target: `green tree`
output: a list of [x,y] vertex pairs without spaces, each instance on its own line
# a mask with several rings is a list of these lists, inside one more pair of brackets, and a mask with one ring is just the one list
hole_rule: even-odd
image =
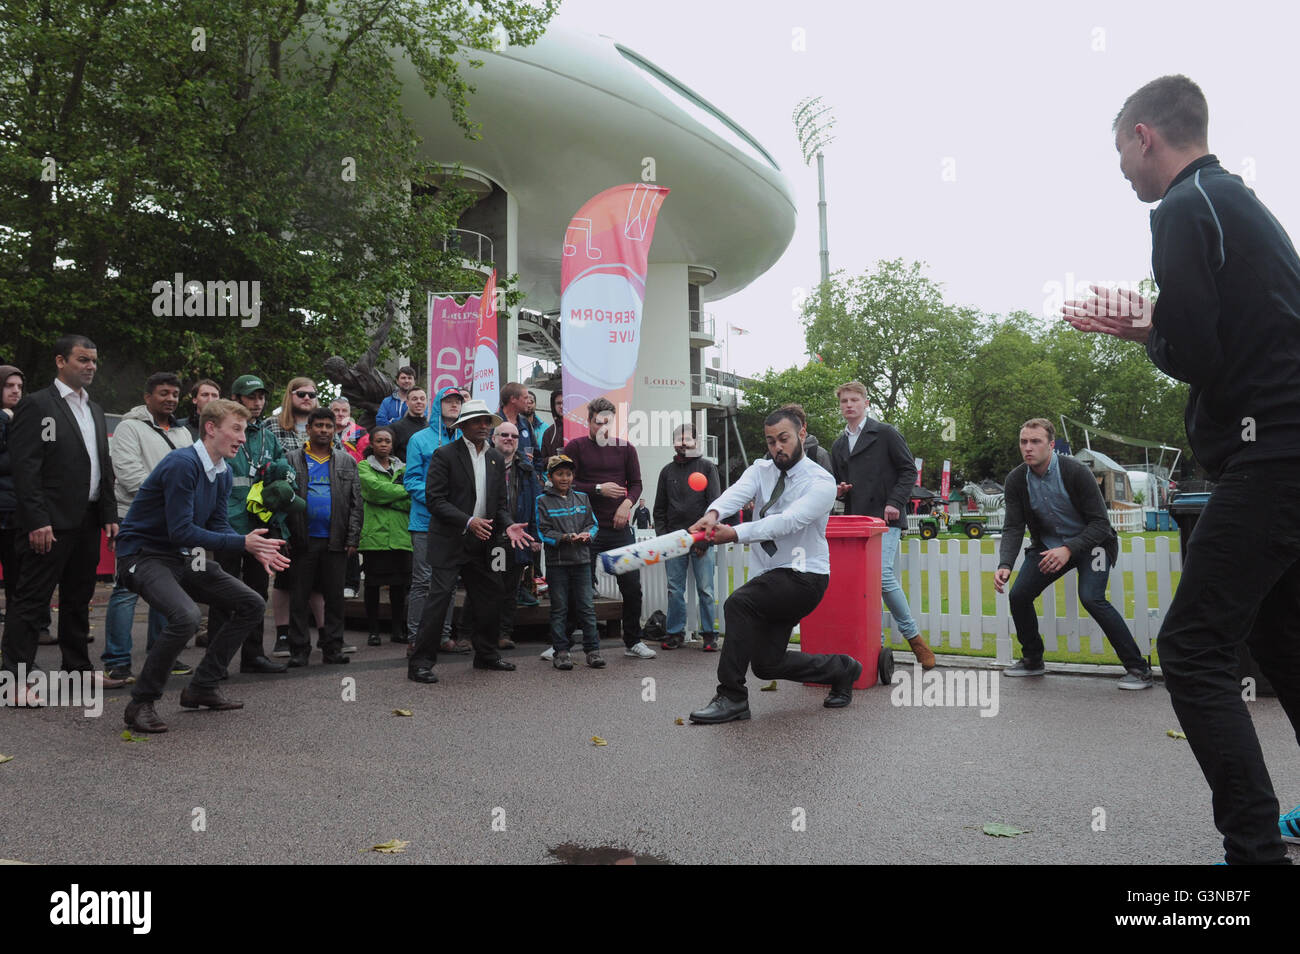
[[941,286],[924,275],[922,263],[905,264],[902,259],[878,262],[874,271],[850,277],[838,271],[825,288],[819,287],[805,303],[802,319],[809,353],[820,354],[827,365],[844,372],[845,380],[858,379],[867,387],[873,415],[887,420],[897,412],[905,398],[915,387],[943,381],[972,351],[978,335],[979,316],[972,310],[955,308],[944,303]]
[[[0,336],[10,357],[37,379],[52,372],[48,344],[60,330],[81,330],[97,339],[109,372],[118,371],[125,399],[133,399],[146,372],[168,366],[190,376],[255,369],[273,382],[316,368],[329,353],[357,356],[367,346],[367,315],[392,296],[453,277],[458,259],[442,251],[441,236],[453,226],[467,198],[437,187],[443,171],[430,162],[401,108],[403,92],[439,99],[469,138],[477,134],[469,113],[466,51],[535,41],[557,7],[557,0],[531,5],[513,0],[185,0],[163,4],[137,0],[13,0],[0,7],[0,223]],[[256,327],[231,319],[154,315],[155,284],[179,273],[203,281],[259,282],[261,305]],[[99,386],[98,396],[112,401],[115,385]]]
[[810,361],[806,365],[778,371],[769,369],[756,384],[745,391],[743,405],[739,410],[737,422],[745,449],[751,461],[765,455],[767,450],[764,438],[763,421],[768,414],[787,403],[798,403],[803,407],[808,420],[808,429],[827,450],[843,426],[834,389],[848,379],[842,373],[820,362]]

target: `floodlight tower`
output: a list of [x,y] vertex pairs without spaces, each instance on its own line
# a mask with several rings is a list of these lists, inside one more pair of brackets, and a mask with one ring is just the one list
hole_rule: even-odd
[[823,288],[829,281],[829,256],[827,230],[827,207],[825,189],[823,148],[835,138],[829,133],[837,121],[830,115],[830,107],[823,105],[821,96],[806,98],[799,103],[792,115],[805,164],[809,166],[814,155],[817,161],[819,188],[819,204],[820,276]]

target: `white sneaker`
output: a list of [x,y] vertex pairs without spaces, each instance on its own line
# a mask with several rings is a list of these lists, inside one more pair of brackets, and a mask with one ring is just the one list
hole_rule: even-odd
[[549,647],[540,654],[541,659],[549,661],[553,660],[555,653],[554,647]]
[[657,653],[646,645],[644,641],[640,641],[625,650],[625,656],[634,658],[649,659],[657,657]]
[[357,594],[356,590],[350,587],[346,587],[343,592],[345,599],[351,599],[356,598]]

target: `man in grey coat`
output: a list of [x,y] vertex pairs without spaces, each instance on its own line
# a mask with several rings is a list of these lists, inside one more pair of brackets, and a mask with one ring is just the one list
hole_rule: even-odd
[[1009,677],[1044,675],[1043,646],[1034,602],[1040,593],[1071,569],[1079,570],[1078,592],[1084,607],[1101,628],[1128,672],[1119,682],[1119,689],[1149,689],[1153,684],[1150,664],[1143,658],[1120,612],[1106,598],[1107,577],[1118,556],[1118,539],[1108,517],[1104,499],[1091,470],[1071,457],[1054,454],[1054,426],[1043,417],[1026,421],[1020,432],[1020,449],[1024,462],[1009,474],[1005,483],[1006,514],[1000,551],[1000,563],[993,582],[998,593],[1004,592],[1027,524],[1032,540],[1010,595],[1011,610],[1022,649],[1022,659],[1003,673]]

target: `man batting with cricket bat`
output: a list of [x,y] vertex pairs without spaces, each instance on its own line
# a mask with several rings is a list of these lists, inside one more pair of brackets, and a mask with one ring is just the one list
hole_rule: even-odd
[[[719,686],[711,704],[689,715],[693,723],[711,724],[750,719],[744,676],[751,663],[755,677],[827,684],[832,688],[823,705],[834,709],[850,705],[853,685],[862,672],[862,664],[846,654],[814,654],[786,652],[793,626],[818,606],[829,583],[829,551],[825,535],[828,517],[837,493],[834,476],[803,454],[806,431],[792,412],[782,408],[765,419],[765,439],[772,458],[755,462],[687,532],[704,534],[707,541],[719,544],[736,541],[750,544],[750,580],[731,595],[724,604],[726,632],[718,668]],[[755,519],[734,528],[718,522],[746,505],[753,498]]]

